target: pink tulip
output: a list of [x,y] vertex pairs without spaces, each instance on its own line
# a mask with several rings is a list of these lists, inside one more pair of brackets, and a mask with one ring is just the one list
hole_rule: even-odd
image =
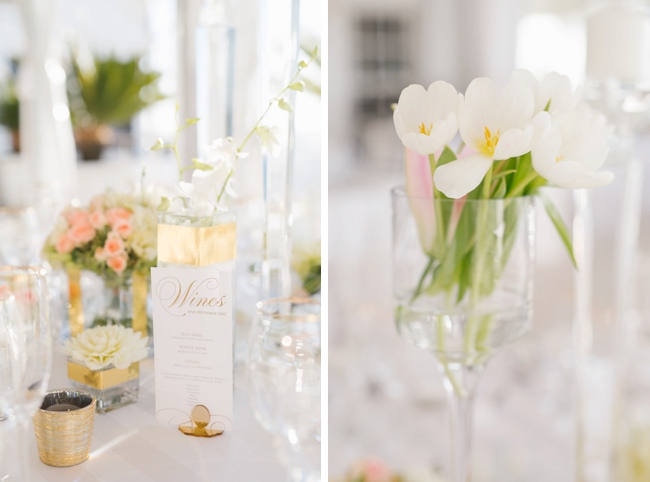
[[406,189],[411,209],[417,225],[420,241],[422,248],[427,254],[431,254],[434,245],[436,234],[436,223],[434,206],[433,201],[433,183],[428,156],[421,155],[406,148],[405,164],[406,178]]
[[124,252],[124,243],[121,237],[117,233],[111,232],[108,236],[104,246],[103,253],[106,257],[111,258],[119,255]]
[[102,211],[97,210],[91,213],[89,220],[90,224],[96,229],[102,229],[107,223],[106,217]]
[[115,208],[112,208],[106,211],[106,217],[110,225],[113,226],[120,220],[129,220],[132,214],[128,209],[119,207]]
[[124,220],[120,220],[113,225],[113,230],[118,233],[121,237],[125,239],[129,237],[133,232],[133,227],[130,221]]
[[74,249],[75,245],[74,241],[70,239],[67,233],[64,233],[58,240],[56,243],[55,248],[58,253],[65,254],[70,253]]
[[88,242],[95,238],[96,234],[95,230],[89,223],[85,222],[81,222],[74,225],[68,230],[67,234],[70,239],[76,244],[83,244]]
[[127,259],[126,255],[119,255],[114,257],[108,258],[106,262],[109,267],[114,270],[117,274],[121,274],[125,270],[127,263]]

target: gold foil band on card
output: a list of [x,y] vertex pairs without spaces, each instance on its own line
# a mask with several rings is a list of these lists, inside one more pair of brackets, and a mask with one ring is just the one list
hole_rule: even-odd
[[67,272],[69,283],[69,297],[68,312],[70,333],[73,337],[83,332],[84,328],[84,317],[82,301],[82,294],[80,282],[81,274],[81,270],[74,268],[68,268]]
[[193,227],[162,224],[158,224],[157,234],[158,238],[158,262],[182,264],[201,267],[236,259],[236,223],[228,223],[209,227]]
[[143,338],[148,334],[147,320],[147,298],[148,290],[147,275],[142,273],[134,272],[132,278],[133,313],[132,322],[132,329],[136,332],[140,332]]
[[139,377],[139,362],[133,363],[127,368],[123,369],[113,368],[106,370],[91,370],[85,366],[74,362],[68,361],[68,378],[72,380],[86,385],[99,390],[104,390],[137,378]]

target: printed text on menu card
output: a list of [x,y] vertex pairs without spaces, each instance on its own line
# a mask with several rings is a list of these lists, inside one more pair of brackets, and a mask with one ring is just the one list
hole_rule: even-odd
[[152,297],[153,301],[156,416],[157,421],[176,425],[189,421],[192,409],[197,405],[205,405],[211,413],[210,426],[216,429],[232,429],[233,383],[232,350],[232,337],[233,303],[230,272],[216,270],[152,268]]

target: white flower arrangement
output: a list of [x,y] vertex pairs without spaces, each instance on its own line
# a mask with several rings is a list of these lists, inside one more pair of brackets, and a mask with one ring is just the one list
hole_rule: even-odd
[[133,363],[140,361],[148,356],[148,337],[142,337],[141,333],[135,332],[130,328],[119,325],[109,325],[87,329],[64,343],[67,353],[73,360],[83,363],[91,370],[100,370],[109,366],[121,369],[127,368]]

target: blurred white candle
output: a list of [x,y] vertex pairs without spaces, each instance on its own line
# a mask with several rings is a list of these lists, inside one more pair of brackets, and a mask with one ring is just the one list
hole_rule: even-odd
[[598,10],[587,18],[587,76],[598,79],[614,77],[627,81],[636,81],[647,77],[650,61],[649,41],[650,37],[650,17],[647,12],[631,5],[617,4],[612,4]]

